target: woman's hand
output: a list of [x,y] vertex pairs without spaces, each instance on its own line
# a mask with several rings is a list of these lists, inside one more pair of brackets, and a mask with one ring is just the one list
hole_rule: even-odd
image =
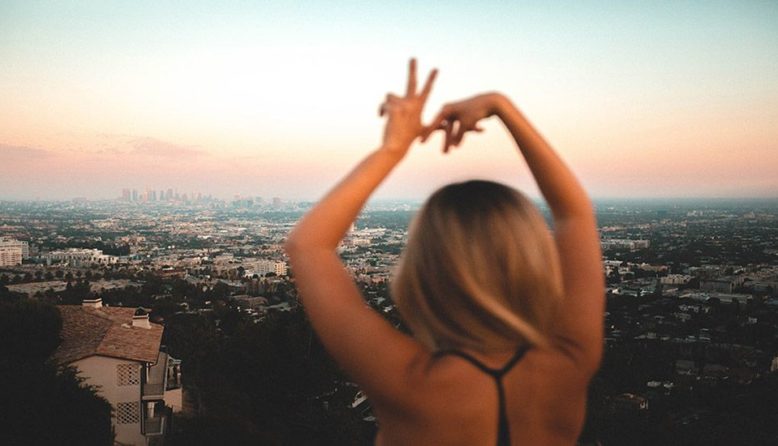
[[409,77],[405,96],[400,97],[391,93],[387,95],[386,101],[380,107],[379,116],[388,115],[388,118],[385,129],[382,149],[394,154],[401,156],[405,155],[413,142],[425,128],[421,122],[421,114],[437,74],[437,70],[431,71],[421,92],[417,92],[416,59],[411,59],[409,65]]
[[445,105],[431,123],[423,132],[421,141],[426,141],[430,134],[437,130],[443,130],[445,134],[443,152],[447,153],[451,147],[455,147],[460,145],[465,134],[470,131],[479,132],[483,130],[477,125],[480,120],[490,117],[497,113],[500,102],[504,97],[497,93],[488,93],[475,96],[461,101],[450,103]]

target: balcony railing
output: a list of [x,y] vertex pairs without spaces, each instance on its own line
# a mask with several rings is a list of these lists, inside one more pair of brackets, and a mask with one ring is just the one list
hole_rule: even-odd
[[168,408],[161,404],[159,404],[153,414],[153,416],[149,416],[150,412],[144,410],[143,433],[148,436],[153,436],[164,435],[169,418],[173,412]]
[[147,418],[144,423],[145,427],[145,433],[148,435],[159,435],[163,433],[164,417],[159,416],[161,417]]
[[167,372],[168,356],[165,352],[160,352],[157,363],[148,368],[142,388],[142,392],[143,400],[148,400],[161,399],[164,397],[165,385],[165,381]]
[[145,383],[142,388],[143,399],[146,400],[162,399],[164,396],[164,383]]

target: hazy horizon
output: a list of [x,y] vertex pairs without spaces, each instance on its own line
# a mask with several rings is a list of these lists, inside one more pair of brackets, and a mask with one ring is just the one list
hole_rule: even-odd
[[[431,117],[444,102],[486,91],[501,91],[514,100],[565,159],[594,198],[775,199],[778,195],[778,32],[778,2],[555,3],[453,2],[443,7],[402,2],[318,2],[298,3],[199,2],[183,8],[174,4],[141,1],[123,4],[87,0],[73,5],[10,1],[0,5],[0,133],[0,200],[115,199],[123,189],[193,191],[228,199],[236,195],[315,201],[380,141],[383,124],[376,111],[387,91],[402,92],[408,57],[417,56],[421,72],[437,66],[441,72],[424,116]],[[474,177],[502,181],[538,196],[530,176],[498,122],[491,120],[483,134],[471,137],[450,156],[440,155],[440,137],[415,148],[375,197],[419,200],[443,184]]]

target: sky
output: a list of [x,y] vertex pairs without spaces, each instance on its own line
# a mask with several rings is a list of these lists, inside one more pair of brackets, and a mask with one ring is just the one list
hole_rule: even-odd
[[[123,188],[193,191],[220,197],[257,196],[301,200],[316,200],[365,155],[379,146],[384,122],[376,112],[387,92],[403,92],[408,58],[417,57],[422,74],[435,66],[441,71],[424,114],[429,120],[444,103],[487,91],[498,91],[510,97],[569,164],[591,195],[597,198],[704,197],[778,197],[778,1],[650,1],[606,2],[580,1],[453,1],[439,3],[412,1],[96,1],[50,2],[2,0],[0,4],[0,199],[118,198]],[[376,193],[378,198],[421,199],[441,185],[474,177],[502,181],[537,195],[532,177],[500,123],[491,118],[481,135],[468,136],[461,147],[444,157],[439,136],[417,146]]]

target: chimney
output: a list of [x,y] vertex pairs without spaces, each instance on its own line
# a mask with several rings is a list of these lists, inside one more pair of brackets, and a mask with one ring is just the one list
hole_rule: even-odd
[[82,306],[87,307],[98,308],[102,308],[102,301],[100,297],[93,297],[95,298],[91,298],[83,299],[82,304]]
[[151,327],[149,320],[149,316],[147,311],[140,307],[136,309],[136,310],[133,316],[132,325],[133,327],[137,327],[146,329],[150,329]]

